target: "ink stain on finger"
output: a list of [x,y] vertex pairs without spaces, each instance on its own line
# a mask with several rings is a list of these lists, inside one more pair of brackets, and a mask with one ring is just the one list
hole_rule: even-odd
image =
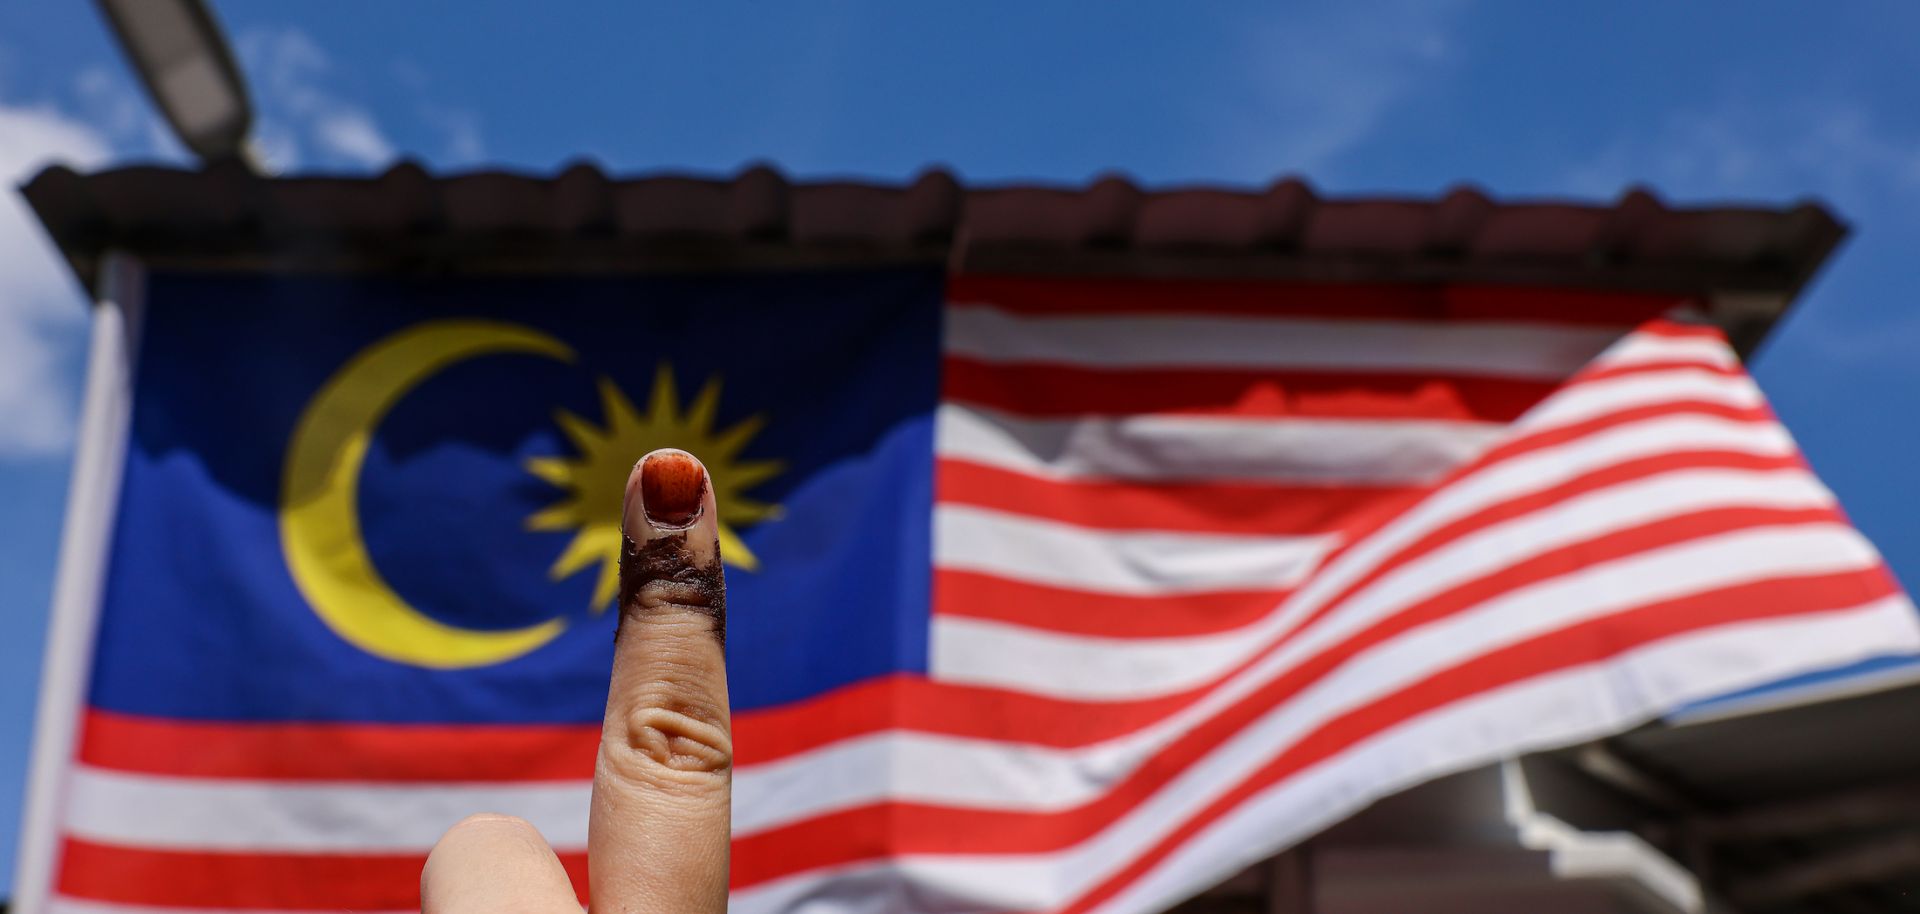
[[[620,618],[616,627],[615,639],[630,617],[641,617],[659,610],[661,603],[706,616],[712,623],[714,636],[724,647],[726,632],[725,575],[717,552],[708,562],[696,564],[686,544],[687,537],[685,533],[655,538],[641,544],[623,535],[620,594]],[[634,624],[645,624],[643,619]]]

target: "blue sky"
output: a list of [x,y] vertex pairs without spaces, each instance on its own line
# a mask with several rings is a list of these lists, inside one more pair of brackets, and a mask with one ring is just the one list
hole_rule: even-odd
[[[325,4],[216,4],[253,83],[262,145],[281,170],[366,171],[404,155],[445,170],[497,165],[544,172],[585,157],[616,173],[668,169],[721,173],[764,160],[799,176],[905,177],[940,163],[975,181],[1034,179],[1078,182],[1111,170],[1153,185],[1189,182],[1256,184],[1297,172],[1326,193],[1435,193],[1465,180],[1501,196],[1611,197],[1642,181],[1676,202],[1827,200],[1856,231],[1757,359],[1757,375],[1812,460],[1908,582],[1920,579],[1920,483],[1903,456],[1917,449],[1920,408],[1920,268],[1920,45],[1920,5],[1891,1],[1817,5],[1783,2],[1545,4],[1530,2],[1165,3],[591,3],[538,6],[473,1],[348,2]],[[12,194],[0,198],[0,528],[0,895],[5,890],[76,405],[86,320],[78,291]],[[14,185],[53,159],[85,166],[181,157],[147,108],[89,3],[0,5],[0,177]]]

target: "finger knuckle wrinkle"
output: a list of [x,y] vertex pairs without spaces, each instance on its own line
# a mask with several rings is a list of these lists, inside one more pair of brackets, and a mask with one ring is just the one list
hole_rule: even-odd
[[700,778],[730,772],[733,759],[732,742],[724,718],[694,708],[647,705],[635,709],[625,717],[623,740],[607,742],[613,757],[606,759],[619,771],[639,779],[666,777],[670,779]]
[[712,593],[698,582],[667,579],[648,582],[639,590],[637,597],[641,606],[649,610],[670,609],[687,609],[698,610],[710,608],[715,602]]

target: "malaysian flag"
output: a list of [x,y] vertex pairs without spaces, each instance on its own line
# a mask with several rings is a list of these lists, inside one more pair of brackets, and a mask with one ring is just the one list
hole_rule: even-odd
[[713,472],[731,565],[730,676],[737,709],[732,908],[742,912],[1159,911],[1398,788],[1520,752],[1614,733],[1685,703],[1810,669],[1920,648],[1914,609],[1805,463],[1724,339],[1672,298],[1549,289],[1019,278],[899,270],[631,279],[433,281],[153,273],[143,283],[124,440],[95,447],[122,462],[96,619],[83,623],[73,736],[40,745],[56,770],[30,824],[22,897],[73,913],[411,909],[424,854],[447,825],[478,809],[520,814],[543,829],[583,893],[588,791],[610,650],[603,489],[643,450],[668,443],[698,451]]

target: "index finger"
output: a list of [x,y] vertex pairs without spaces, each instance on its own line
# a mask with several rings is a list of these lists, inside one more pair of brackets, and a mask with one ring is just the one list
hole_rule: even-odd
[[725,600],[714,496],[703,464],[685,451],[665,448],[646,455],[630,474],[626,492],[619,623],[610,689],[595,777],[589,833],[590,902],[594,911],[622,914],[717,914],[726,908],[732,750],[724,660]]

